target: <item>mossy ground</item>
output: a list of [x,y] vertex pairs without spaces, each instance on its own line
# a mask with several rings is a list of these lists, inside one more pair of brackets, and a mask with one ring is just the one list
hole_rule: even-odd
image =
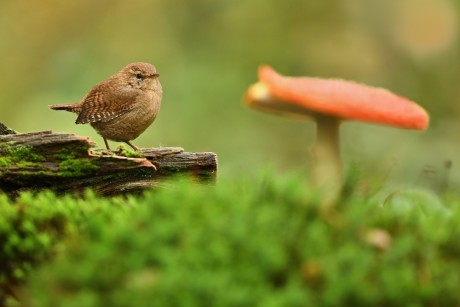
[[169,182],[168,188],[147,192],[140,197],[101,198],[89,192],[81,199],[44,193],[35,196],[25,193],[12,203],[5,197],[0,197],[0,291],[5,303],[12,305],[17,303],[7,290],[22,285],[17,299],[29,302],[33,306],[65,305],[70,306],[358,306],[457,305],[460,301],[460,294],[457,290],[460,279],[460,198],[453,194],[442,196],[420,189],[399,190],[397,194],[380,190],[365,194],[349,186],[348,195],[332,210],[322,210],[320,194],[309,188],[301,177],[293,176],[277,180],[273,175],[251,180],[221,181],[215,186],[204,186],[185,180]]

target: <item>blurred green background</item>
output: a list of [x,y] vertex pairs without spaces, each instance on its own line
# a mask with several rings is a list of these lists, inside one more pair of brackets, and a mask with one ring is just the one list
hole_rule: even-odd
[[[243,103],[244,92],[249,85],[257,80],[256,71],[259,64],[270,64],[282,74],[345,78],[389,89],[415,101],[428,110],[431,116],[431,125],[427,132],[417,132],[367,124],[347,123],[342,126],[342,148],[346,165],[358,165],[367,174],[377,174],[385,180],[412,185],[426,185],[436,189],[447,180],[452,187],[460,187],[460,173],[456,164],[460,153],[460,81],[459,24],[460,2],[456,0],[252,0],[191,0],[148,1],[30,0],[30,1],[0,1],[0,121],[19,131],[52,130],[90,136],[102,147],[102,140],[89,125],[74,125],[75,114],[48,110],[47,104],[79,101],[92,86],[114,73],[130,62],[145,61],[153,63],[159,71],[164,91],[162,110],[156,121],[135,143],[139,146],[182,146],[188,151],[213,151],[219,155],[220,176],[245,176],[269,167],[280,171],[308,171],[309,148],[314,140],[315,124],[262,114],[246,108]],[[451,170],[445,167],[446,161],[452,161]]]

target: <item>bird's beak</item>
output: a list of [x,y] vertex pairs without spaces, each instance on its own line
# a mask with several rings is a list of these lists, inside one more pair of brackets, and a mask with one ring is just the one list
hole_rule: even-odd
[[161,75],[157,73],[154,73],[152,74],[148,77],[155,79],[159,77]]

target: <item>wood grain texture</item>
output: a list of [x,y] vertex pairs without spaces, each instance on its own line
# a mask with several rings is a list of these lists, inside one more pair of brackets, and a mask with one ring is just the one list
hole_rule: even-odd
[[66,133],[55,133],[48,131],[16,134],[12,134],[13,130],[0,123],[0,190],[13,197],[26,190],[37,191],[49,189],[59,193],[71,193],[80,194],[86,189],[90,188],[102,195],[108,196],[139,192],[166,184],[167,180],[173,177],[182,175],[191,177],[200,182],[213,182],[217,175],[217,157],[215,153],[209,152],[194,153],[185,151],[180,147],[146,148],[140,150],[141,157],[127,157],[133,152],[110,151],[94,148],[95,144],[90,138]]

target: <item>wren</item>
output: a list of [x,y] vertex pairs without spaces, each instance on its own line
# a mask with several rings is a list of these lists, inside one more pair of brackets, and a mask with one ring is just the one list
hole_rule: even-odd
[[149,127],[155,119],[159,111],[162,97],[162,88],[158,79],[159,75],[154,66],[148,63],[136,62],[128,65],[114,75],[94,86],[80,102],[67,104],[59,104],[49,105],[50,108],[56,110],[64,110],[78,114],[75,124],[90,124],[103,138],[106,148],[110,150],[108,140],[126,143],[136,151],[140,149],[130,142],[135,139]]

